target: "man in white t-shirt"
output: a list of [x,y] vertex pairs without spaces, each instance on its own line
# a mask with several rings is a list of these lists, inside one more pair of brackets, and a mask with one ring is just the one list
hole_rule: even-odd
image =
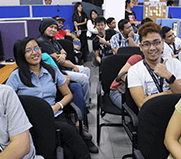
[[162,38],[160,34],[161,28],[161,26],[155,23],[151,22],[147,22],[139,28],[139,30],[140,48],[144,55],[144,59],[129,68],[128,73],[128,87],[133,98],[138,107],[140,108],[143,104],[145,102],[149,99],[159,95],[169,94],[176,93],[181,93],[181,72],[180,70],[181,66],[181,62],[174,58],[168,59],[162,59],[163,46],[164,44],[162,40]]
[[181,60],[181,52],[180,54],[181,46],[181,39],[175,36],[174,32],[173,31],[170,27],[166,26],[164,26],[163,28],[162,26],[161,35],[162,37],[165,42],[164,41],[164,45],[163,58],[179,58],[177,59]]

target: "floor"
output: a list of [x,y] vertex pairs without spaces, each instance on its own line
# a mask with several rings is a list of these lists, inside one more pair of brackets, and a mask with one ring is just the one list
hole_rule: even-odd
[[[131,153],[131,143],[123,127],[103,127],[101,130],[101,136],[99,149],[99,153],[97,154],[91,154],[92,159],[122,159],[122,157],[123,155]],[[89,131],[93,136],[93,141],[97,146],[96,135],[96,122],[97,118],[96,116],[97,110],[96,108],[97,104],[96,90],[98,79],[98,67],[94,68],[95,67],[91,67],[91,61],[87,62],[84,65],[89,67],[91,70],[91,95],[92,103],[96,105],[91,109],[89,115],[88,113],[89,127]],[[106,114],[102,120],[107,121],[107,122],[112,121],[121,122],[121,117],[114,116],[112,115],[108,115]]]

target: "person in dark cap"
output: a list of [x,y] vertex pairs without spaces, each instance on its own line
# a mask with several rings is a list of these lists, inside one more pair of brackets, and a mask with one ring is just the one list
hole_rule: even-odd
[[[87,67],[82,66],[84,65],[75,65],[66,59],[66,57],[67,53],[65,51],[61,46],[56,39],[53,39],[57,31],[58,25],[55,19],[51,18],[45,18],[47,19],[43,19],[41,23],[40,22],[39,30],[41,34],[37,40],[41,47],[42,52],[48,53],[54,60],[60,69],[67,73],[67,74],[71,79],[71,81],[74,81],[79,83],[82,85],[84,96],[84,100],[87,108],[91,107],[90,106],[89,100],[91,89],[91,80],[90,69]],[[98,152],[98,148],[95,146],[91,140],[87,141],[85,140],[90,152],[96,153]]]

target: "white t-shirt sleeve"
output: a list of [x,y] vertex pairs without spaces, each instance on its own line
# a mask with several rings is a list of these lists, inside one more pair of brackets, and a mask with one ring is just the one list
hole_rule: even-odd
[[164,47],[163,54],[163,58],[166,59],[172,58],[173,52],[173,51],[169,46],[169,45],[164,42]]
[[128,77],[127,75],[128,79],[128,88],[140,86],[142,86],[142,81],[141,83],[140,74],[139,76],[137,69],[138,71],[137,67],[137,63],[136,65],[131,66],[128,71]]

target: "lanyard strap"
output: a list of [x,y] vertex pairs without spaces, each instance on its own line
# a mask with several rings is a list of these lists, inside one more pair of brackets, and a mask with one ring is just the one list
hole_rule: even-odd
[[[145,66],[150,74],[157,88],[160,93],[163,92],[163,79],[164,78],[160,77],[160,82],[158,81],[158,77],[154,76],[156,75],[146,62],[144,58],[143,62]],[[163,59],[161,57],[161,63],[163,63]]]
[[170,44],[169,47],[173,50],[174,54],[177,54],[177,51],[175,47],[175,43],[173,43],[173,49]]

